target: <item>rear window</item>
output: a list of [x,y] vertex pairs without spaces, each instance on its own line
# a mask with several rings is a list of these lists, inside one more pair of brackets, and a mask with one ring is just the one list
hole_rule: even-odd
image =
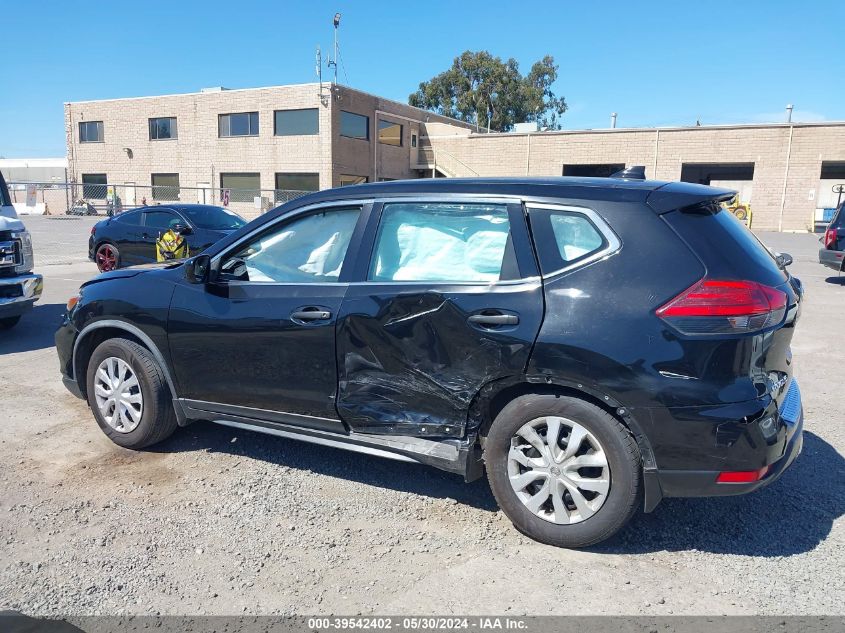
[[845,205],[841,205],[836,211],[830,223],[830,227],[835,228],[845,228],[845,214],[842,209],[845,208]]
[[730,212],[714,203],[691,209],[671,212],[662,216],[679,234],[706,265],[708,277],[716,279],[738,279],[754,281],[776,287],[786,281],[786,273],[778,267],[773,255],[747,227]]
[[559,209],[537,208],[529,206],[529,215],[534,239],[543,275],[548,275],[561,270],[579,262],[600,251],[607,246],[607,241],[601,232],[585,214]]

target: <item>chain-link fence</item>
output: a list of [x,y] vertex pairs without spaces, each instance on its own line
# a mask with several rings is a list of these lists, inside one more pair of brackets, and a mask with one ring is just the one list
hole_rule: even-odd
[[266,189],[230,189],[214,187],[183,187],[176,184],[143,185],[129,184],[110,184],[103,182],[65,183],[35,183],[9,182],[9,188],[12,201],[20,212],[51,215],[110,215],[143,206],[192,203],[206,204],[226,207],[247,219],[252,219],[274,207],[310,192],[304,191]]

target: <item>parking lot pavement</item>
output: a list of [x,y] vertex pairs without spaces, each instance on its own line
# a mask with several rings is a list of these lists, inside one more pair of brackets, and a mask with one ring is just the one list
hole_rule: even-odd
[[838,407],[842,386],[841,330],[845,311],[845,284],[817,263],[815,235],[762,235],[763,242],[796,258],[791,270],[806,283],[806,299],[794,341],[795,374],[802,386],[806,419],[805,451],[777,483],[747,497],[665,500],[653,514],[640,516],[614,540],[586,551],[568,551],[537,544],[517,533],[496,507],[484,480],[466,486],[458,477],[430,469],[206,424],[194,424],[148,452],[118,449],[98,430],[85,404],[67,393],[60,382],[52,336],[66,298],[94,271],[92,263],[39,267],[45,278],[45,294],[38,308],[10,332],[0,334],[0,407],[4,433],[0,443],[0,607],[32,614],[238,613],[311,614],[503,613],[516,614],[845,614],[845,460],[845,432]]
[[104,219],[104,216],[24,216],[22,219],[32,236],[36,257],[36,266],[67,264],[88,261],[88,240],[92,226],[97,222]]

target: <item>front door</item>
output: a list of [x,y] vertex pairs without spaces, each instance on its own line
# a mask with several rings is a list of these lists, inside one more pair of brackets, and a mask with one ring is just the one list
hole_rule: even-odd
[[124,209],[132,208],[136,206],[136,187],[134,182],[125,182],[124,185],[124,193],[123,200],[122,204]]
[[542,285],[539,278],[521,204],[476,201],[430,202],[387,202],[373,211],[381,218],[371,246],[372,255],[357,275],[367,281],[351,285],[343,302],[338,328],[339,389],[338,412],[354,432],[423,436],[462,436],[472,401],[487,383],[523,373],[543,317]]
[[338,431],[345,429],[336,412],[337,378],[335,324],[347,286],[345,263],[352,238],[357,226],[360,233],[366,215],[362,207],[346,205],[321,206],[284,219],[243,240],[213,260],[213,281],[206,285],[182,284],[175,288],[169,320],[169,342],[180,394],[196,408],[267,420],[275,420]]
[[186,220],[172,209],[160,207],[143,211],[143,226],[139,234],[139,238],[134,247],[138,262],[148,263],[157,261],[156,242],[167,231],[179,225],[187,225]]

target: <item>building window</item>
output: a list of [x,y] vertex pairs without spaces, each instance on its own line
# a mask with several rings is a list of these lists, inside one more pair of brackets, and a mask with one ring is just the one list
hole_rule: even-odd
[[385,120],[378,120],[378,137],[379,143],[396,146],[402,146],[402,136],[403,126],[394,122]]
[[319,173],[275,173],[275,186],[276,190],[301,191],[319,191]]
[[174,139],[178,138],[177,127],[177,119],[174,117],[164,117],[162,118],[153,118],[149,119],[149,136],[150,140],[159,140]]
[[279,136],[304,135],[315,135],[319,133],[319,112],[317,108],[309,109],[281,110],[274,111],[274,135]]
[[571,164],[563,165],[563,176],[582,177],[608,177],[617,172],[625,169],[625,163],[619,163],[617,164]]
[[340,135],[351,138],[355,138],[365,140],[369,140],[369,117],[341,110]]
[[345,186],[359,184],[367,183],[369,179],[365,176],[347,175],[340,175],[340,186]]
[[417,134],[412,134],[411,139],[411,144],[412,148],[416,148],[417,146]]
[[220,188],[230,190],[229,197],[230,202],[253,202],[254,198],[260,195],[260,173],[220,173]]
[[89,122],[79,122],[79,139],[80,143],[95,142],[103,142],[103,121],[91,121]]
[[158,174],[151,174],[152,196],[153,200],[166,201],[174,201],[179,200],[180,189],[179,188],[179,173],[160,173]]
[[87,200],[94,199],[106,200],[107,194],[107,178],[106,174],[82,174],[82,181],[83,185],[82,192],[82,197]]
[[241,113],[225,114],[219,115],[219,137],[257,136],[259,132],[259,121],[258,112]]

